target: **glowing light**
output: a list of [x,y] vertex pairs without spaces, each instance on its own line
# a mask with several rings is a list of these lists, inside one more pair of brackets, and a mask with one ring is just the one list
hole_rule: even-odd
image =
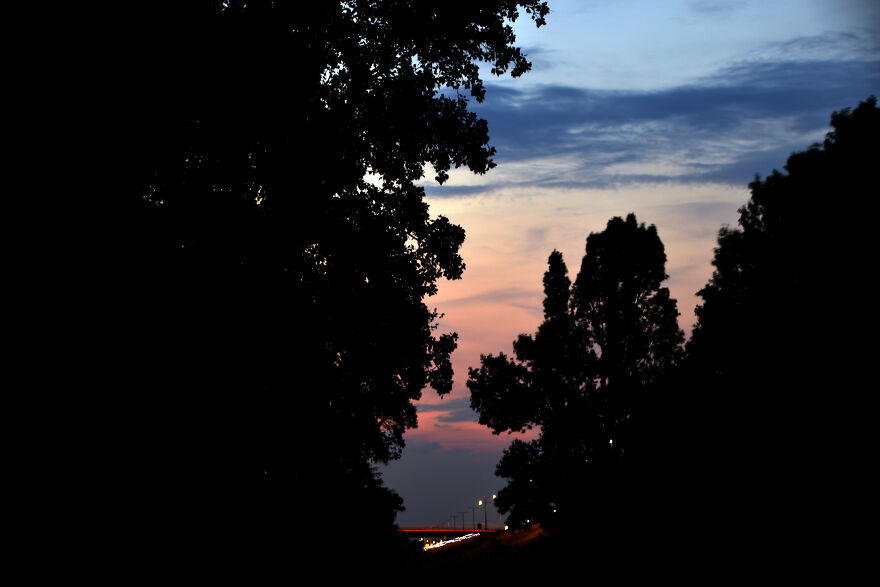
[[468,534],[444,541],[440,541],[433,544],[426,544],[423,550],[428,550],[441,547],[450,544],[458,542],[479,536],[479,534],[475,533]]

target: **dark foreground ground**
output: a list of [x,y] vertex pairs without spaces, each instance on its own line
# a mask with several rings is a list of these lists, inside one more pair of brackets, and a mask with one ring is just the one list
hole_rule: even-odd
[[511,570],[556,569],[589,566],[606,567],[624,563],[632,554],[626,545],[603,545],[591,544],[586,538],[549,532],[536,525],[516,532],[483,535],[428,551],[414,550],[399,560],[398,567],[406,569],[461,568]]
[[429,551],[414,550],[398,559],[396,567],[402,569],[467,569],[498,570],[500,575],[523,578],[537,572],[552,581],[557,572],[572,570],[594,576],[621,578],[642,578],[649,576],[708,579],[720,572],[725,575],[749,574],[749,569],[762,568],[790,569],[818,563],[815,545],[807,549],[798,546],[802,541],[792,539],[791,532],[785,532],[785,538],[765,527],[752,527],[750,532],[741,527],[722,526],[714,529],[703,526],[666,525],[662,527],[642,528],[634,532],[592,532],[587,527],[581,532],[560,533],[547,531],[536,525],[516,532],[485,535]]
[[546,559],[549,554],[548,549],[555,545],[556,539],[542,530],[539,525],[512,533],[484,534],[467,540],[426,551],[416,550],[401,558],[400,564],[401,568],[446,568],[450,567],[475,568],[507,568],[524,564],[528,561],[536,562],[540,559]]

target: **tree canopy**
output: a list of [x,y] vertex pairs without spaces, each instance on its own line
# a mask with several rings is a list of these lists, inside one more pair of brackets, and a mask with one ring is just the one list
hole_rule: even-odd
[[625,218],[611,218],[603,232],[589,234],[578,278],[572,286],[560,252],[551,253],[544,279],[544,320],[534,335],[521,335],[514,343],[514,359],[502,354],[481,356],[481,367],[468,370],[472,406],[479,414],[479,422],[490,427],[494,433],[522,431],[537,426],[540,436],[531,442],[515,439],[497,467],[497,474],[511,481],[499,494],[498,508],[510,513],[508,524],[519,525],[528,520],[546,524],[579,522],[598,507],[616,509],[609,503],[599,504],[611,495],[601,488],[623,466],[640,461],[645,439],[638,429],[643,426],[645,398],[656,391],[658,380],[680,360],[683,332],[678,328],[676,303],[662,283],[665,279],[665,251],[654,226],[639,224],[632,213]]
[[[494,166],[486,122],[469,110],[469,100],[483,100],[485,90],[478,65],[488,61],[493,74],[522,75],[531,66],[516,43],[510,24],[524,12],[540,27],[549,9],[536,0],[427,3],[406,1],[287,2],[208,0],[115,7],[104,37],[116,65],[107,68],[106,124],[95,193],[105,195],[100,258],[104,289],[98,321],[106,342],[100,367],[108,392],[107,443],[101,450],[128,490],[152,494],[148,509],[178,524],[198,513],[194,527],[232,528],[237,523],[264,530],[299,522],[342,522],[389,529],[401,499],[382,486],[372,465],[400,456],[405,430],[418,424],[413,403],[428,384],[442,395],[450,391],[455,333],[436,333],[437,310],[425,305],[441,278],[459,279],[465,266],[458,252],[465,232],[444,217],[432,218],[418,182],[429,164],[441,183],[455,166],[482,173]],[[335,504],[320,511],[295,505],[320,502]],[[223,503],[222,523],[214,506]]]
[[861,332],[874,321],[864,312],[866,260],[871,249],[873,196],[879,187],[875,170],[880,132],[880,111],[873,96],[855,108],[832,113],[825,141],[790,155],[784,169],[750,182],[751,198],[740,210],[739,227],[722,227],[715,250],[712,277],[699,293],[703,302],[696,310],[698,321],[687,347],[686,377],[689,396],[682,420],[694,442],[690,457],[701,464],[701,486],[707,488],[713,512],[725,514],[735,524],[761,523],[770,540],[777,540],[780,532],[797,539],[816,538],[815,529],[839,514],[838,505],[829,503],[828,483],[842,488],[832,492],[844,501],[851,499],[852,479],[863,467],[861,458],[868,424],[864,422],[866,353]]
[[[700,380],[713,420],[729,437],[717,441],[730,448],[733,462],[763,463],[769,446],[789,454],[787,462],[810,460],[821,451],[811,440],[830,410],[840,402],[829,400],[828,393],[853,373],[847,366],[857,354],[849,343],[853,338],[853,298],[861,289],[859,276],[871,233],[860,207],[867,206],[877,183],[874,167],[878,157],[877,137],[880,121],[875,97],[856,107],[833,113],[825,142],[789,156],[784,173],[776,170],[764,179],[758,177],[750,184],[751,198],[741,209],[738,228],[722,227],[714,254],[712,278],[699,293],[703,301],[696,311],[698,319],[688,349],[690,367]],[[857,213],[835,203],[843,197],[854,203]]]

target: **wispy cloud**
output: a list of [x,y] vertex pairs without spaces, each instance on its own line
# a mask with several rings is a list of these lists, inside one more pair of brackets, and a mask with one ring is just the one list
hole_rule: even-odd
[[467,296],[444,300],[443,307],[455,307],[461,305],[471,305],[477,303],[486,302],[496,304],[514,304],[519,301],[525,299],[531,300],[535,293],[529,289],[518,287],[509,287],[479,292]]
[[744,0],[691,0],[687,5],[690,10],[702,15],[707,15],[715,18],[746,7],[748,3]]
[[453,399],[444,400],[440,403],[420,403],[418,408],[420,413],[436,413],[436,421],[446,424],[462,422],[473,422],[477,420],[475,412],[470,408],[469,397],[461,397]]
[[[823,137],[831,111],[854,105],[880,89],[880,60],[743,61],[731,65],[696,84],[652,92],[593,90],[549,84],[525,89],[490,86],[487,101],[476,109],[489,123],[493,144],[497,147],[499,167],[484,176],[475,176],[462,169],[453,174],[448,186],[425,185],[432,196],[460,196],[491,192],[500,188],[525,186],[602,188],[634,183],[657,182],[747,184],[756,173],[765,175],[784,164],[789,154]],[[824,50],[845,44],[847,36],[790,40],[785,51],[806,46]]]

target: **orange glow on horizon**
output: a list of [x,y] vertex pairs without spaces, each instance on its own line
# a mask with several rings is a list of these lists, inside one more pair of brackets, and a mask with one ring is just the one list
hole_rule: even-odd
[[[428,199],[432,216],[443,215],[467,231],[461,254],[467,267],[461,280],[438,282],[438,294],[424,301],[429,308],[436,308],[443,316],[438,322],[438,332],[458,332],[458,347],[452,356],[454,379],[452,392],[442,399],[427,388],[417,406],[431,408],[418,410],[419,425],[405,434],[407,439],[438,443],[443,448],[496,451],[507,447],[516,435],[496,435],[476,422],[450,421],[451,411],[444,410],[444,403],[454,402],[457,409],[470,394],[466,386],[468,368],[480,366],[480,354],[513,354],[512,343],[520,333],[534,334],[543,319],[543,278],[549,254],[555,249],[562,252],[572,282],[577,277],[587,235],[604,229],[610,218],[634,212],[639,222],[655,225],[666,249],[668,279],[664,284],[678,303],[679,325],[689,337],[695,318],[694,307],[702,301],[696,295],[712,275],[711,262],[719,228],[724,224],[735,225],[739,206],[749,198],[747,189],[715,184],[696,185],[648,184],[616,189],[519,188],[499,189],[485,194]],[[700,215],[703,209],[712,209],[714,215]],[[538,435],[533,429],[525,437]],[[706,202],[722,206],[705,207]]]

